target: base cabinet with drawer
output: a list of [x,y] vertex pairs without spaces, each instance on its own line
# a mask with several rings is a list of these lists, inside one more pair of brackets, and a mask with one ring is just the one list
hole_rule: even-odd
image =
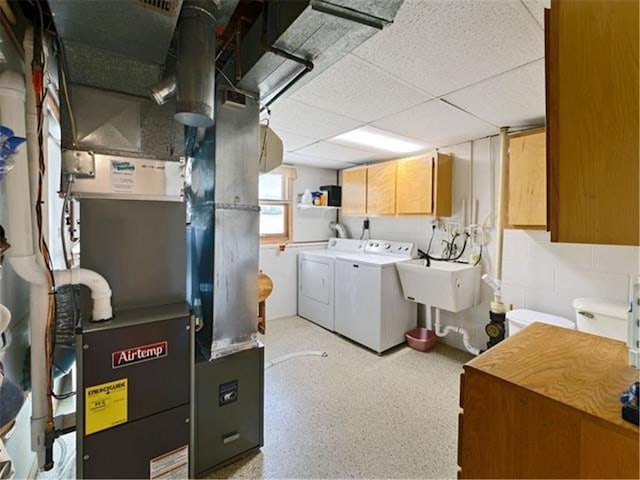
[[539,323],[535,323],[466,364],[461,379],[458,452],[459,478],[636,478],[640,477],[639,438],[638,427],[621,419],[619,396],[638,376],[638,372],[627,365],[627,351],[625,343]]

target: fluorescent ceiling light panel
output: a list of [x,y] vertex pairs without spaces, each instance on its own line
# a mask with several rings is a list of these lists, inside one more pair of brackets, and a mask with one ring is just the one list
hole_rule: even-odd
[[365,126],[350,131],[332,138],[328,140],[343,143],[367,147],[382,151],[396,153],[410,153],[429,148],[427,146],[401,136],[392,134],[376,128]]

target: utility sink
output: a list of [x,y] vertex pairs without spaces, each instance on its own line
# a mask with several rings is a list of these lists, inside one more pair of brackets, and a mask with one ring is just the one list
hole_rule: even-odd
[[426,267],[426,260],[416,259],[396,263],[400,278],[405,299],[453,312],[458,312],[478,305],[480,293],[481,267],[453,262],[437,261],[431,261],[430,266]]

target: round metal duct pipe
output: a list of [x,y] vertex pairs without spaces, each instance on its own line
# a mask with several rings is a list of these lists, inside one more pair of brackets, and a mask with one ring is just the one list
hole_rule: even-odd
[[195,127],[211,127],[214,121],[215,71],[216,41],[214,14],[217,10],[217,5],[211,0],[186,0],[183,5],[178,25],[178,45],[176,73],[176,112],[174,118],[179,122],[185,125]]
[[171,75],[149,89],[149,93],[152,98],[158,105],[162,105],[166,103],[171,97],[175,95],[176,89],[176,75]]

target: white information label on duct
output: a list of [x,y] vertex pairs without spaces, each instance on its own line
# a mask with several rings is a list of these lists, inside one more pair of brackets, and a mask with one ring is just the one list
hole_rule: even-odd
[[150,480],[160,479],[167,480],[189,479],[188,464],[189,449],[188,444],[184,446],[160,456],[154,458],[150,460]]
[[111,191],[114,193],[132,193],[135,191],[136,181],[136,166],[131,162],[123,160],[111,160]]

